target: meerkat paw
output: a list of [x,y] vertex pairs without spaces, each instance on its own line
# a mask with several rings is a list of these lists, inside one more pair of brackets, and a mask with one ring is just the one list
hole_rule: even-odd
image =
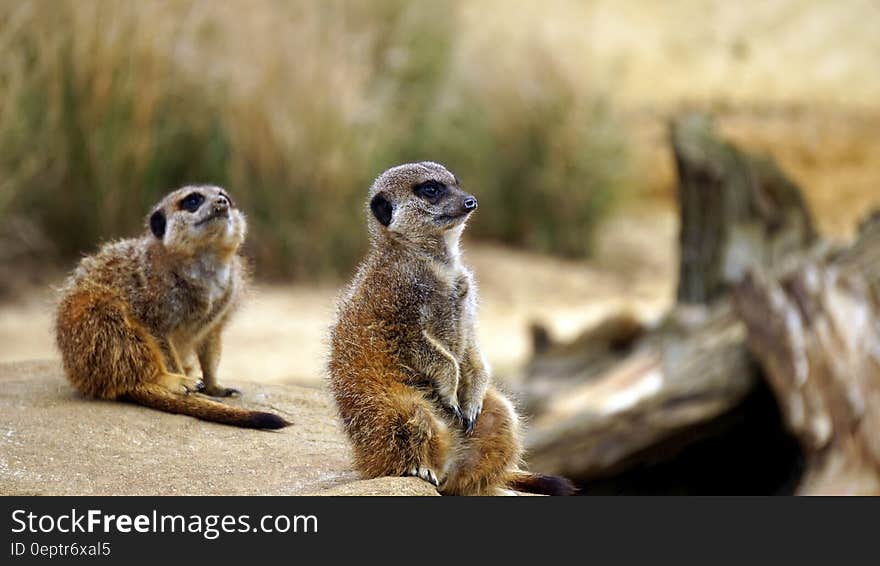
[[483,404],[482,399],[464,401],[461,414],[461,419],[464,425],[466,434],[471,434],[482,411]]
[[242,392],[238,389],[225,387],[217,385],[206,385],[203,381],[199,381],[196,386],[196,391],[203,394],[215,397],[223,397],[240,396]]
[[447,407],[455,418],[459,421],[464,422],[464,414],[459,406],[456,402],[455,404],[451,404],[447,405]]
[[440,404],[458,420],[463,422],[464,416],[456,396],[455,394],[448,395],[438,394]]
[[418,477],[430,483],[436,487],[438,487],[440,483],[437,476],[434,471],[427,467],[423,466],[412,466],[407,472],[405,476]]
[[185,375],[173,373],[164,374],[160,379],[160,384],[166,388],[176,393],[186,395],[193,393],[198,392],[198,380],[189,377]]

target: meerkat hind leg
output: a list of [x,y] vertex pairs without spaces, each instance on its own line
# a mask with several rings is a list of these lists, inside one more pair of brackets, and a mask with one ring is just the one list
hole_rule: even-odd
[[354,421],[365,424],[351,429],[356,467],[367,477],[394,476],[409,476],[418,477],[436,486],[444,480],[449,444],[450,432],[446,423],[437,413],[440,409],[424,397],[423,393],[401,383],[394,383],[381,395],[376,395],[368,389],[360,391],[356,398],[360,402],[356,412],[364,416]]
[[434,414],[433,407],[420,394],[414,393],[408,403],[404,402],[403,407],[409,406],[409,413],[403,426],[397,429],[397,438],[405,444],[406,448],[403,452],[404,456],[409,462],[406,466],[403,475],[408,476],[418,477],[438,487],[443,479],[446,455],[446,445],[448,434],[444,422]]
[[491,495],[504,494],[507,480],[520,463],[521,451],[518,428],[518,420],[511,404],[502,394],[490,388],[483,401],[483,409],[477,419],[472,432],[468,435],[460,437],[455,459],[451,464],[446,481],[440,488],[441,493],[452,495]]

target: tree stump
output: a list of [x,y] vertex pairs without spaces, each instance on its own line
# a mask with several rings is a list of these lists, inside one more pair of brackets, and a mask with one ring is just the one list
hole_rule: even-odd
[[803,250],[816,239],[812,220],[798,187],[769,159],[752,155],[716,137],[711,119],[701,115],[689,115],[675,121],[671,127],[671,139],[678,175],[678,200],[681,218],[680,245],[680,273],[678,289],[678,302],[708,304],[725,295],[754,265],[770,267],[789,254]]

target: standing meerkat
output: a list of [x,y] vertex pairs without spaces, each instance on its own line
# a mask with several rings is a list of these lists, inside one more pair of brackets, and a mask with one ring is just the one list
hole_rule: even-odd
[[[221,331],[242,296],[248,273],[237,252],[244,241],[247,221],[226,192],[216,186],[188,186],[170,193],[154,207],[148,217],[145,233],[140,237],[107,244],[97,254],[83,259],[64,285],[56,317],[55,333],[67,378],[80,392],[96,398],[126,400],[159,410],[240,427],[278,429],[290,424],[275,414],[232,407],[190,393],[199,392],[222,398],[238,392],[218,385],[216,373],[221,351]],[[192,377],[196,359],[203,375],[200,382]]]
[[331,331],[330,382],[342,421],[353,446],[355,466],[364,476],[417,476],[434,484],[445,495],[480,495],[500,493],[509,488],[541,493],[566,494],[574,490],[564,478],[531,474],[520,470],[522,452],[518,418],[510,401],[490,385],[489,370],[476,341],[476,289],[472,273],[461,263],[459,241],[468,217],[477,207],[476,199],[462,190],[455,176],[438,163],[424,162],[397,166],[380,175],[369,190],[371,248],[339,306],[337,320]]

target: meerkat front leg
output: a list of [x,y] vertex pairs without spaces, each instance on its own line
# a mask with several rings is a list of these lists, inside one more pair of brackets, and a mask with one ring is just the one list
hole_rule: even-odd
[[186,355],[182,356],[181,360],[183,365],[182,369],[184,374],[188,376],[193,377],[198,361],[194,351],[189,351]]
[[410,351],[408,356],[410,364],[414,370],[430,379],[435,391],[443,405],[447,407],[456,417],[462,418],[457,392],[460,378],[460,368],[458,360],[442,343],[426,330],[422,330],[421,339],[411,344]]
[[198,358],[202,373],[202,380],[198,386],[198,391],[214,397],[226,397],[240,394],[240,390],[220,386],[217,382],[217,370],[221,353],[221,347],[220,330],[216,329],[211,331],[202,343],[198,346],[197,351]]
[[471,433],[482,410],[484,398],[490,383],[490,377],[487,363],[479,350],[475,345],[471,345],[466,352],[461,364],[461,385],[458,392],[458,398],[460,405],[466,434]]
[[171,340],[165,337],[156,337],[157,342],[163,355],[166,367],[170,373],[182,373],[183,369],[183,365],[179,356]]
[[174,391],[178,391],[186,394],[197,391],[198,385],[197,380],[183,373],[183,365],[180,357],[176,349],[170,339],[163,337],[157,337],[156,339],[160,349],[163,354],[165,365],[165,370],[163,374],[158,377],[157,381],[165,387]]

